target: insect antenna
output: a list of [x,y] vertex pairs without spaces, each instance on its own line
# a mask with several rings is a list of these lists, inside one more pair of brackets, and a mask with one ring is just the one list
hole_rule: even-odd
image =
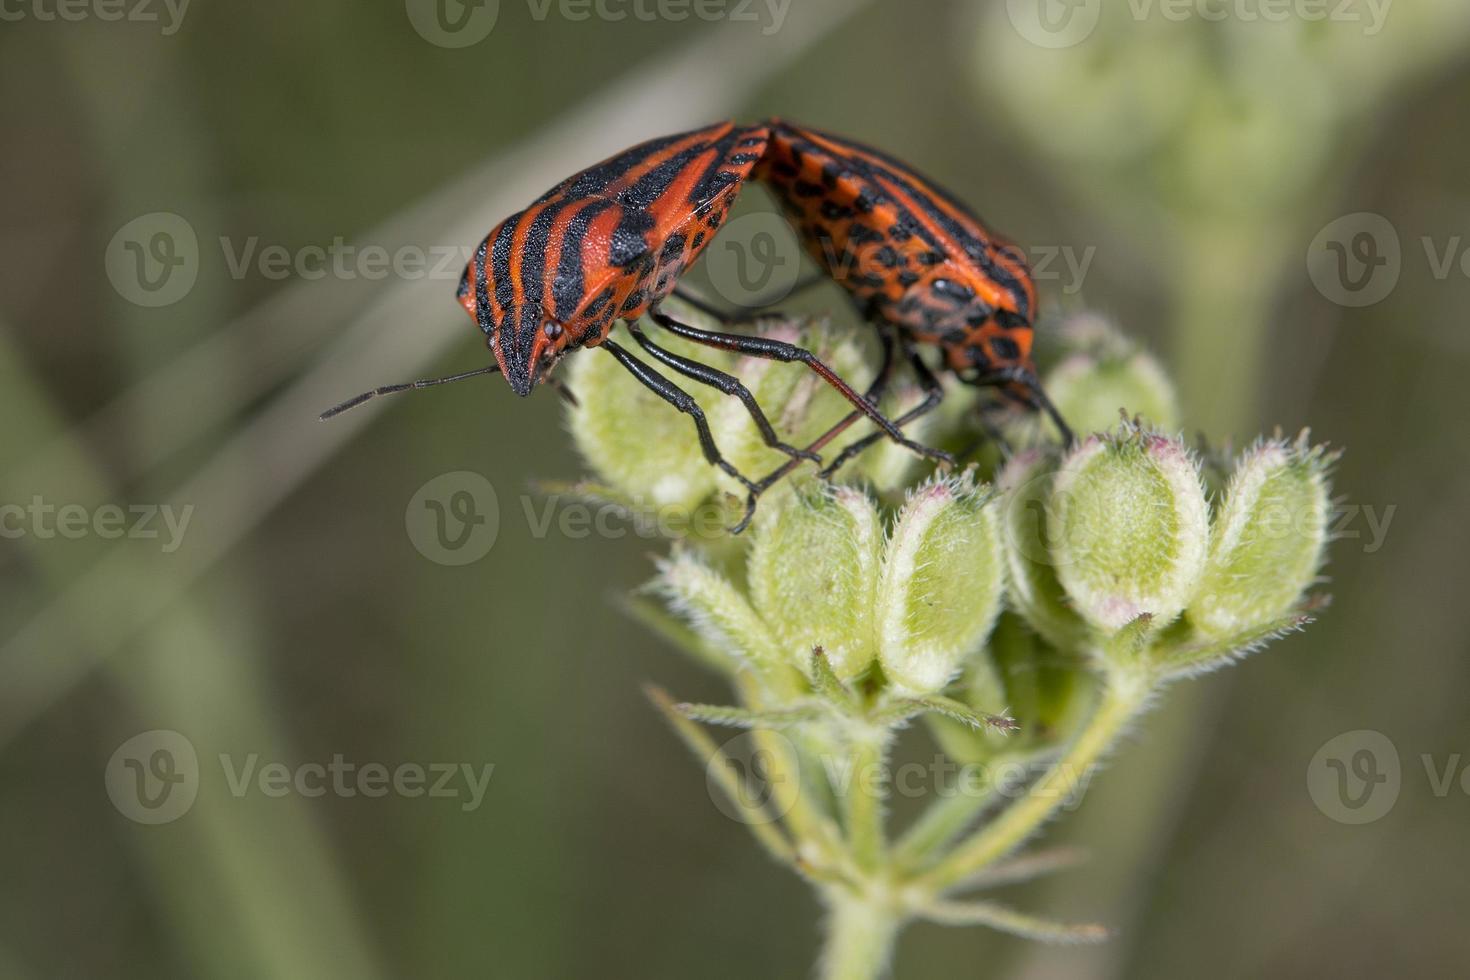
[[498,363],[449,376],[431,379],[423,379],[405,383],[383,386],[355,396],[321,413],[318,419],[325,421],[362,404],[378,396],[409,390],[429,387],[463,380],[480,375],[496,373],[500,370]]

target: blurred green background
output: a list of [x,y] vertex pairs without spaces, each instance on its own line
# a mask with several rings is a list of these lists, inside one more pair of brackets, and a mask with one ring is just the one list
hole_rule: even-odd
[[[0,407],[5,533],[0,548],[0,975],[11,977],[803,977],[817,946],[815,902],[712,805],[702,775],[641,696],[647,678],[694,699],[719,700],[718,686],[619,612],[616,597],[647,579],[656,541],[536,531],[524,507],[529,480],[578,474],[553,395],[520,401],[494,379],[399,399],[320,426],[315,411],[370,385],[483,364],[479,335],[451,300],[458,272],[274,272],[259,250],[376,245],[390,255],[464,247],[559,178],[633,142],[724,117],[786,116],[880,145],[938,179],[1025,247],[1093,257],[1083,279],[1042,278],[1047,310],[1100,310],[1158,351],[1180,383],[1190,427],[1241,443],[1277,424],[1348,448],[1336,484],[1349,510],[1329,566],[1334,604],[1320,623],[1232,671],[1178,688],[1053,834],[1087,846],[1092,861],[1020,896],[1029,909],[1118,928],[1105,948],[1043,950],[977,930],[910,929],[900,945],[898,976],[1121,977],[1463,976],[1467,968],[1470,634],[1467,452],[1470,154],[1470,12],[1454,0],[1323,8],[1304,0],[1278,20],[1251,3],[1157,4],[933,2],[659,3],[444,5],[448,34],[429,3],[228,4],[81,6],[76,20],[53,19],[54,0],[0,6]],[[482,803],[459,797],[231,792],[227,763],[494,764]],[[406,528],[405,508],[428,481],[460,470],[483,474],[499,499],[498,538],[479,560],[453,567],[425,557]],[[103,774],[128,738],[160,728],[183,734],[199,757],[198,798],[177,820],[147,826],[114,802]],[[1345,824],[1308,792],[1308,769],[1327,740],[1364,729],[1390,738],[1400,770],[1397,801],[1376,821]],[[106,504],[193,507],[181,542],[87,531]],[[87,514],[80,531],[47,535],[27,509],[35,500]],[[136,275],[148,260],[180,277],[150,293]],[[162,211],[193,233],[158,239]]]

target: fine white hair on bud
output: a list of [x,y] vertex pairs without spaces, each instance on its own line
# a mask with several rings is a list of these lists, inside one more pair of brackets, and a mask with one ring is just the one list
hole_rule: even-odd
[[1166,431],[1177,426],[1180,414],[1174,388],[1158,361],[1146,351],[1135,350],[1111,355],[1074,354],[1061,361],[1047,376],[1044,386],[1061,414],[1080,432],[1104,430],[1115,423],[1121,410],[1141,417]]
[[678,549],[669,558],[658,561],[657,587],[672,609],[686,619],[710,645],[741,661],[760,669],[772,669],[786,662],[781,658],[777,640],[736,587],[690,551]]
[[1002,497],[1000,504],[1001,534],[1009,582],[1009,604],[1043,637],[1061,649],[1075,649],[1087,639],[1087,628],[1072,606],[1057,576],[1055,560],[1048,543],[1047,510],[1051,503],[1051,490],[1058,462],[1052,454],[1041,449],[1027,449],[1013,455],[998,474],[997,485]]
[[867,493],[849,487],[800,488],[783,506],[765,509],[759,514],[749,556],[749,587],[754,607],[774,631],[788,662],[810,673],[812,649],[821,646],[834,673],[844,681],[865,671],[874,660],[873,613],[882,538],[881,519]]
[[1268,626],[1291,612],[1320,571],[1327,541],[1331,507],[1328,472],[1333,457],[1320,447],[1308,447],[1304,436],[1293,445],[1278,439],[1258,443],[1243,455],[1234,470],[1215,524],[1207,566],[1188,611],[1189,622],[1202,634],[1220,639]]
[[[716,489],[716,470],[705,460],[689,418],[671,407],[638,381],[612,357],[593,349],[566,359],[567,383],[578,401],[568,408],[567,427],[579,452],[601,481],[628,500],[657,507],[691,511]],[[717,368],[728,369],[730,358],[722,353],[694,347],[678,338],[660,339],[660,344],[679,354],[694,357]],[[689,391],[708,412],[715,406],[718,392],[694,384]]]
[[1182,442],[1126,423],[1115,435],[1090,437],[1064,459],[1055,478],[1048,514],[1049,543],[1059,579],[1081,616],[1104,635],[1111,635],[1147,613],[1155,630],[1177,618],[1193,595],[1205,563],[1209,537],[1208,507],[1197,462]]
[[964,657],[976,651],[989,633],[1001,608],[1004,564],[996,515],[987,487],[979,487],[968,476],[930,481],[912,492],[900,513],[885,552],[877,604],[879,658],[889,682],[909,693],[931,693],[942,689],[958,671]]

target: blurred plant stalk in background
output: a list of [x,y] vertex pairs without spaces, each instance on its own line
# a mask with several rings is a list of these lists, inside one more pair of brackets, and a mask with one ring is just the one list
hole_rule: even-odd
[[[1067,418],[1089,435],[1066,451],[1038,437],[1038,421],[1001,413],[1013,439],[1034,441],[993,472],[981,463],[954,475],[922,478],[905,450],[885,442],[861,458],[833,484],[796,478],[762,501],[748,541],[718,535],[675,542],[649,592],[634,602],[642,618],[729,681],[739,700],[732,705],[682,703],[654,687],[651,697],[703,764],[727,812],[744,821],[769,854],[810,881],[829,911],[821,974],[831,980],[866,980],[886,973],[897,934],[910,921],[982,926],[1049,943],[1096,942],[1107,937],[1102,925],[1066,925],[970,895],[1063,866],[1057,855],[1020,849],[1062,806],[1074,806],[1116,741],[1171,681],[1220,666],[1309,621],[1307,591],[1321,569],[1329,519],[1328,453],[1302,439],[1260,441],[1230,465],[1225,493],[1211,512],[1205,485],[1223,478],[1176,438],[1140,420],[1117,421],[1119,410],[1142,404],[1174,424],[1174,390],[1157,363],[1097,318],[1084,315],[1062,331],[1070,351],[1046,383]],[[637,500],[693,508],[735,494],[704,458],[687,419],[665,409],[610,358],[584,355],[568,368],[579,399],[569,427],[599,480],[576,485],[578,492],[630,508]],[[902,730],[924,721],[951,760],[986,778],[956,793],[935,793],[927,811],[899,835],[887,825],[891,751]],[[781,422],[801,445],[849,410],[838,394],[798,366],[725,358],[763,404],[784,407]],[[717,441],[741,468],[756,473],[779,463],[735,400],[700,392]],[[851,378],[871,375],[875,366],[850,325],[767,320],[763,332],[810,343]],[[959,393],[924,436],[949,444],[963,438],[968,400]],[[704,725],[749,730],[720,745]]]
[[1470,33],[1470,7],[1455,0],[1395,4],[1372,18],[1363,4],[1349,5],[1356,16],[1240,15],[1246,5],[1099,3],[1079,6],[1063,29],[1046,12],[1052,0],[1012,0],[986,5],[974,62],[986,105],[997,107],[1056,182],[1148,260],[1169,303],[1175,366],[1189,422],[1223,440],[1253,426],[1271,308],[1288,276],[1302,272],[1300,249],[1342,194],[1379,113],[1411,82],[1462,50]]
[[[1470,39],[1470,5],[1446,0],[1386,6],[1381,17],[1239,16],[1243,7],[1211,2],[1190,5],[1080,4],[1065,27],[1051,15],[1050,0],[1009,0],[987,6],[974,18],[976,99],[986,110],[1003,117],[1025,149],[1087,214],[1136,254],[1135,267],[1155,269],[1154,283],[1169,310],[1163,322],[1189,426],[1233,442],[1265,421],[1261,400],[1273,311],[1285,285],[1301,278],[1302,250],[1322,223],[1338,212],[1361,210],[1340,203],[1381,124],[1413,85],[1461,55]],[[1118,849],[1142,857],[1163,847],[1167,814],[1186,788],[1205,727],[1193,722],[1208,710],[1205,690],[1189,691],[1157,719],[1163,734],[1141,751],[1148,756],[1109,812],[1094,811],[1079,822],[1083,833],[1107,831]],[[1141,889],[1145,873],[1124,863],[1093,893],[1121,897]],[[1114,976],[1128,954],[1093,969],[1090,976]]]

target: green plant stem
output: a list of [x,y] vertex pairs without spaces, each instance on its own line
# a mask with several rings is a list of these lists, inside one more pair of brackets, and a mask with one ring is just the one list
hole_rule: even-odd
[[995,797],[999,788],[991,782],[981,792],[969,793],[958,791],[931,804],[899,840],[893,850],[894,863],[900,867],[919,870],[936,854],[966,829]]
[[828,894],[828,917],[826,921],[826,935],[818,975],[823,980],[876,980],[886,974],[901,923],[900,915],[891,906],[844,891],[833,891]]
[[865,730],[854,734],[849,740],[852,769],[845,797],[846,829],[853,858],[858,867],[870,871],[876,868],[882,860],[885,847],[883,820],[884,789],[887,784],[886,774],[882,770],[885,763],[889,733]]
[[913,883],[932,894],[937,895],[1009,853],[1033,833],[1068,800],[1081,782],[1089,767],[1099,761],[1126,727],[1141,710],[1152,688],[1152,684],[1139,677],[1130,676],[1125,678],[1115,678],[1106,686],[1099,704],[1087,725],[1060,759],[1021,797],[995,819],[958,847],[934,869],[919,876]]

